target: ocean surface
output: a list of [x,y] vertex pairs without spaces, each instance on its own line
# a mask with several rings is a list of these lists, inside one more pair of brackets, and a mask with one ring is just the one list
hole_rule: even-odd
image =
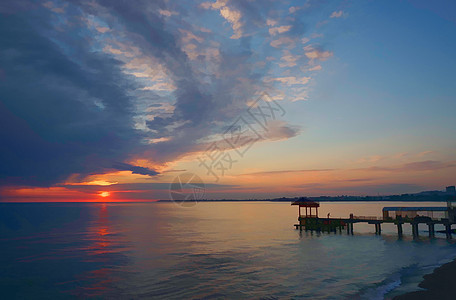
[[[357,299],[386,299],[405,292],[416,290],[423,274],[430,273],[436,267],[456,258],[456,245],[442,234],[431,240],[427,238],[427,227],[421,227],[420,240],[412,240],[410,226],[404,225],[404,239],[398,240],[395,227],[384,225],[382,235],[375,235],[374,225],[354,224],[354,236],[343,233],[313,233],[295,230],[293,226],[297,221],[297,208],[289,203],[259,202],[206,202],[187,208],[171,203],[67,203],[0,204],[0,290],[2,299],[116,298],[125,299],[143,298],[184,299],[244,299],[300,299],[304,298]],[[366,216],[380,216],[383,206],[445,206],[443,203],[322,203],[319,210],[320,216],[347,217],[350,213]]]

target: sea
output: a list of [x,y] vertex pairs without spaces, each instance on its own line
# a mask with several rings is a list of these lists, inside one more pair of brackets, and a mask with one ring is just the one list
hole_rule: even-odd
[[[388,299],[406,292],[417,290],[423,275],[456,257],[456,244],[438,232],[435,239],[429,239],[426,226],[420,228],[420,238],[413,240],[410,225],[404,224],[404,237],[399,240],[394,225],[384,223],[381,235],[376,235],[374,225],[354,224],[354,235],[345,232],[321,233],[296,230],[293,225],[297,223],[298,209],[287,202],[199,202],[192,206],[184,206],[171,202],[149,203],[0,203],[0,299],[78,299],[83,298],[106,299],[307,299]],[[445,206],[445,203],[351,202],[321,202],[320,217],[348,217],[350,213],[362,216],[381,216],[383,206]]]

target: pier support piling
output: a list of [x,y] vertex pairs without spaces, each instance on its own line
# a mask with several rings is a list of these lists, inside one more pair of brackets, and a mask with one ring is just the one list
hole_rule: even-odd
[[429,237],[431,238],[435,237],[435,228],[434,223],[428,223],[429,233]]
[[445,233],[446,231],[446,237],[447,239],[451,239],[452,238],[451,231],[451,225],[449,224],[445,224],[445,229],[446,227]]
[[[351,221],[348,223],[348,227],[350,228],[346,229],[350,231],[346,232],[353,235],[353,221]],[[350,220],[353,220],[354,218],[353,212],[352,214],[351,212],[349,216]]]
[[375,225],[375,233],[379,235],[381,234],[381,223],[374,223]]
[[414,238],[418,238],[419,236],[418,223],[411,223],[412,227],[412,234]]
[[399,238],[402,238],[403,234],[402,223],[398,222],[397,225],[398,234]]

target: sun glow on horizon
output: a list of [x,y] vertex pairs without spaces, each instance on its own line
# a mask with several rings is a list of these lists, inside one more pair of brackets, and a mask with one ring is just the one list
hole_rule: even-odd
[[104,198],[110,196],[111,194],[110,192],[104,191],[100,191],[98,195]]

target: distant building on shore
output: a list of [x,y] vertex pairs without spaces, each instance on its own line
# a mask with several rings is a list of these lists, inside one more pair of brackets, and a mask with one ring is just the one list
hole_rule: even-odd
[[447,186],[446,189],[446,193],[449,195],[456,195],[456,190],[455,186]]

